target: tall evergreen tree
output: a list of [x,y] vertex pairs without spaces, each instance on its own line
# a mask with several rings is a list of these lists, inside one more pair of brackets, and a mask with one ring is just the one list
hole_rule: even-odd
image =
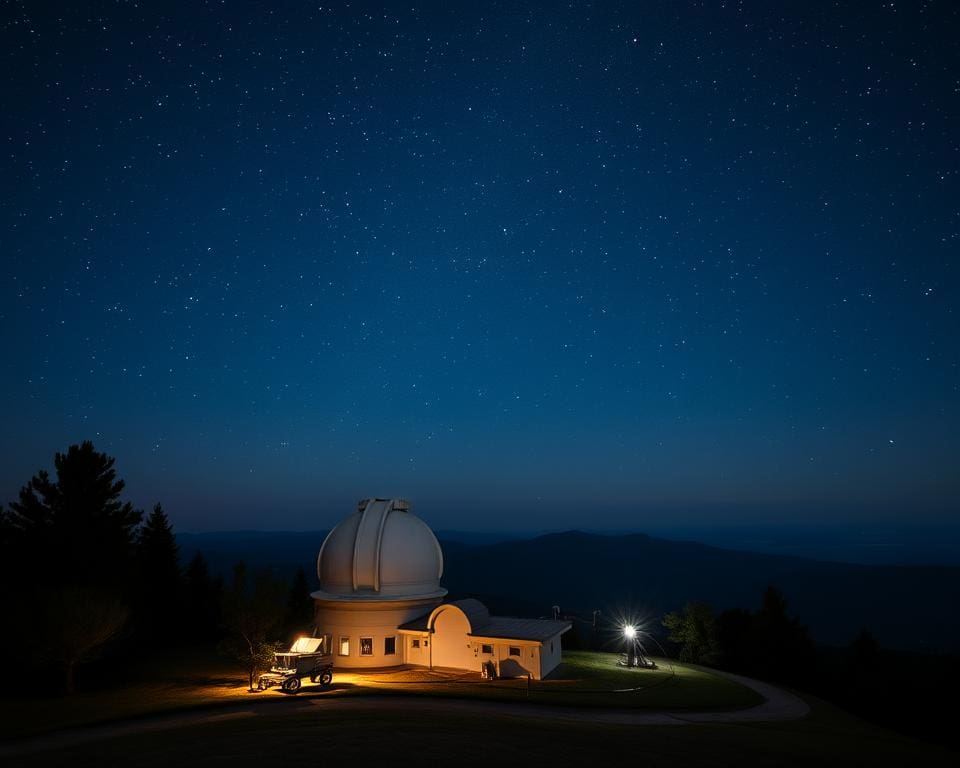
[[295,638],[300,635],[312,635],[314,627],[314,603],[310,595],[310,589],[303,569],[299,568],[296,573],[288,595],[287,608],[284,623],[284,633],[288,641],[292,643]]
[[764,593],[760,610],[754,613],[742,610],[725,611],[719,618],[719,634],[722,662],[725,668],[765,679],[789,683],[797,683],[808,681],[815,665],[815,647],[805,627],[795,618],[787,615],[787,602],[779,589],[771,586]]
[[54,663],[63,667],[67,692],[73,688],[73,668],[102,650],[106,643],[122,633],[128,613],[127,605],[133,588],[134,536],[142,514],[121,498],[125,483],[117,478],[113,458],[97,451],[89,440],[54,456],[55,480],[42,469],[22,488],[0,526],[6,567],[20,582],[15,597],[4,605],[7,626],[17,627],[22,634],[17,640],[21,645],[31,638],[28,648],[39,657],[39,669],[48,670]]
[[41,470],[20,490],[18,500],[10,503],[9,526],[27,567],[33,563],[32,577],[48,583],[84,583],[111,588],[126,582],[130,569],[134,535],[143,514],[120,498],[125,483],[116,478],[115,459],[97,451],[89,440],[79,445],[71,445],[65,453],[56,453],[54,460],[56,480],[52,480],[46,470]]
[[212,578],[204,555],[198,551],[187,566],[185,580],[185,603],[187,624],[190,640],[199,643],[207,643],[219,639],[221,632],[221,622],[222,584],[219,579]]
[[140,630],[159,640],[165,641],[178,634],[182,620],[181,609],[181,596],[182,588],[179,561],[179,550],[171,524],[161,505],[157,503],[138,532],[136,552],[138,570],[137,621]]

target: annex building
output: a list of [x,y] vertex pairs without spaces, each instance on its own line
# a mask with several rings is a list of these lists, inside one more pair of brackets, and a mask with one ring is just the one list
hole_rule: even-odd
[[333,654],[335,668],[378,668],[413,665],[431,668],[468,670],[473,672],[494,671],[500,676],[526,675],[539,680],[561,663],[561,635],[571,628],[571,622],[492,616],[483,604],[474,598],[444,603],[447,591],[439,585],[444,570],[441,547],[429,526],[412,513],[406,500],[362,499],[356,511],[336,525],[323,542],[316,562],[320,588],[314,594],[317,630],[325,648]]

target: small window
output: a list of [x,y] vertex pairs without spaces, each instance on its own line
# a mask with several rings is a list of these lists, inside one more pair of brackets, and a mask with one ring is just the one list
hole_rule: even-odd
[[373,638],[367,637],[360,637],[360,656],[373,656]]
[[554,648],[554,644],[552,640],[550,642],[550,651],[553,652]]
[[384,655],[396,655],[396,637],[387,637],[384,641]]
[[512,656],[517,656],[517,657],[521,656],[521,652],[519,647],[513,646],[509,646],[509,655]]
[[411,648],[414,649],[419,649],[420,647],[420,639],[418,638],[411,638]]
[[490,644],[481,644],[481,652],[484,654],[493,654],[493,646]]
[[350,642],[348,637],[341,637],[339,641],[339,656],[350,656]]

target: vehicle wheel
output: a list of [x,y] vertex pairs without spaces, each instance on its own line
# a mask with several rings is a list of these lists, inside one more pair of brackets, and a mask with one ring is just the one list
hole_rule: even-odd
[[297,692],[301,688],[301,683],[300,678],[296,677],[291,677],[284,681],[283,685],[283,689],[288,692],[293,693]]
[[319,679],[320,684],[325,687],[330,685],[332,681],[332,672],[329,670],[325,670],[320,674]]

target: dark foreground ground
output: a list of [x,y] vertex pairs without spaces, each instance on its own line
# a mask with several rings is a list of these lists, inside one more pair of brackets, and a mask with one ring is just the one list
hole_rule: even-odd
[[338,707],[322,700],[303,699],[292,706],[260,713],[241,713],[223,721],[124,736],[12,758],[17,766],[154,766],[161,768],[189,765],[214,766],[445,765],[494,767],[500,765],[587,765],[616,761],[645,766],[896,766],[956,765],[956,754],[869,725],[817,700],[809,718],[789,723],[738,725],[622,726],[563,722],[499,714],[496,702],[467,702],[402,696],[355,698]]

